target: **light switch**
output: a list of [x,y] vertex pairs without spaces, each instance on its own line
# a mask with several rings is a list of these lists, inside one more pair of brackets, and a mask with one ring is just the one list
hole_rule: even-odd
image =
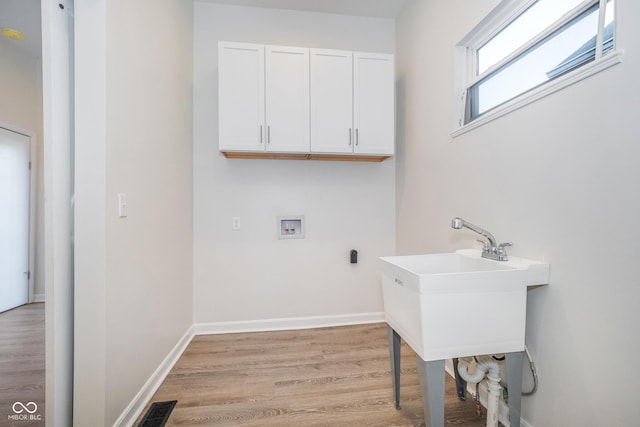
[[127,217],[128,213],[127,198],[127,194],[123,193],[119,193],[118,196],[118,214],[120,218],[124,218]]
[[232,217],[232,229],[233,231],[237,231],[240,230],[240,218],[238,217]]

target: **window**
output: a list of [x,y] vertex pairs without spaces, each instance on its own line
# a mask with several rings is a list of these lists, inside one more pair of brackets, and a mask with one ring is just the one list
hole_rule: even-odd
[[[615,52],[615,35],[614,0],[505,0],[458,45],[458,68],[463,68],[457,86],[461,94],[456,121],[457,128],[464,128],[477,122],[481,123],[512,110],[596,72],[603,67],[584,67],[590,64],[599,64],[608,56],[614,61],[604,61],[609,66],[622,60],[611,53]],[[577,74],[576,69],[588,68],[587,72]]]

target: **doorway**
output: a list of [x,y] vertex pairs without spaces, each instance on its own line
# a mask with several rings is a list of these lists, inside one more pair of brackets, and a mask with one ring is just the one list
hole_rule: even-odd
[[0,313],[30,302],[30,290],[29,286],[30,272],[29,268],[30,226],[30,137],[26,136],[0,126]]

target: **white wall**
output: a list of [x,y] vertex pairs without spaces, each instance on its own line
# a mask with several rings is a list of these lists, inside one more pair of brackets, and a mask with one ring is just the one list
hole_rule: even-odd
[[34,293],[40,299],[44,298],[43,216],[41,208],[44,202],[42,190],[43,186],[42,161],[43,156],[42,105],[42,66],[40,58],[29,55],[15,46],[17,42],[1,37],[0,43],[0,91],[2,98],[0,105],[0,122],[28,131],[32,134],[35,142],[32,158],[33,165],[32,178],[36,180],[36,206],[32,206],[32,215],[36,215],[35,239],[36,244],[34,276]]
[[[113,425],[141,389],[193,323],[192,294],[192,71],[193,10],[191,3],[180,0],[103,1],[77,4],[76,23],[78,56],[76,73],[78,122],[77,156],[76,263],[76,331],[74,424],[79,425]],[[117,193],[128,194],[128,218],[118,218]]]
[[[375,163],[254,160],[227,160],[217,150],[217,44],[218,40],[394,53],[394,20],[220,5],[196,2],[194,30],[194,314],[196,323],[226,322],[375,313],[382,312],[377,257],[394,253],[394,222],[395,160]],[[302,240],[276,240],[276,220],[278,215],[304,214],[306,222],[306,238]],[[349,265],[349,251],[353,248],[359,251],[359,264]],[[231,231],[232,217],[241,217],[241,231]]]
[[[637,330],[640,266],[635,256],[640,234],[634,224],[640,213],[639,123],[640,65],[640,34],[634,18],[640,15],[640,4],[631,0],[618,0],[618,45],[626,51],[624,63],[452,140],[451,136],[454,46],[498,1],[492,0],[477,1],[410,0],[397,22],[397,76],[401,83],[398,99],[399,155],[397,161],[397,247],[399,253],[440,252],[477,245],[473,233],[450,229],[450,219],[458,215],[493,232],[500,241],[514,241],[510,254],[551,262],[551,285],[529,292],[526,341],[537,365],[541,385],[535,396],[523,398],[523,417],[533,426],[628,426],[637,424],[636,377],[632,374],[640,345]],[[443,321],[452,314],[443,312]]]
[[2,58],[0,62],[0,88],[3,94],[0,106],[0,120],[5,123],[10,124],[35,133],[41,132],[42,122],[41,64],[39,58],[33,57],[14,46],[16,42],[2,37],[0,41],[0,54]]

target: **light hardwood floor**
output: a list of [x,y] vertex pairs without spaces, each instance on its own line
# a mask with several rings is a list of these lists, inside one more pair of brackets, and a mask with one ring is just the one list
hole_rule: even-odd
[[[166,426],[424,426],[423,411],[417,376],[415,353],[403,342],[401,371],[401,411],[394,410],[392,394],[386,324],[352,326],[287,331],[196,336],[153,397],[152,401],[178,400]],[[480,427],[485,425],[485,415],[478,417],[471,396],[464,403],[457,400],[454,381],[447,376],[445,413],[446,425]]]
[[[45,412],[45,314],[44,303],[27,304],[0,314],[0,426],[44,426]],[[41,420],[11,420],[7,417],[14,414],[12,407],[15,402],[26,404],[33,401],[37,406],[37,411],[33,414],[34,418],[40,416]]]

